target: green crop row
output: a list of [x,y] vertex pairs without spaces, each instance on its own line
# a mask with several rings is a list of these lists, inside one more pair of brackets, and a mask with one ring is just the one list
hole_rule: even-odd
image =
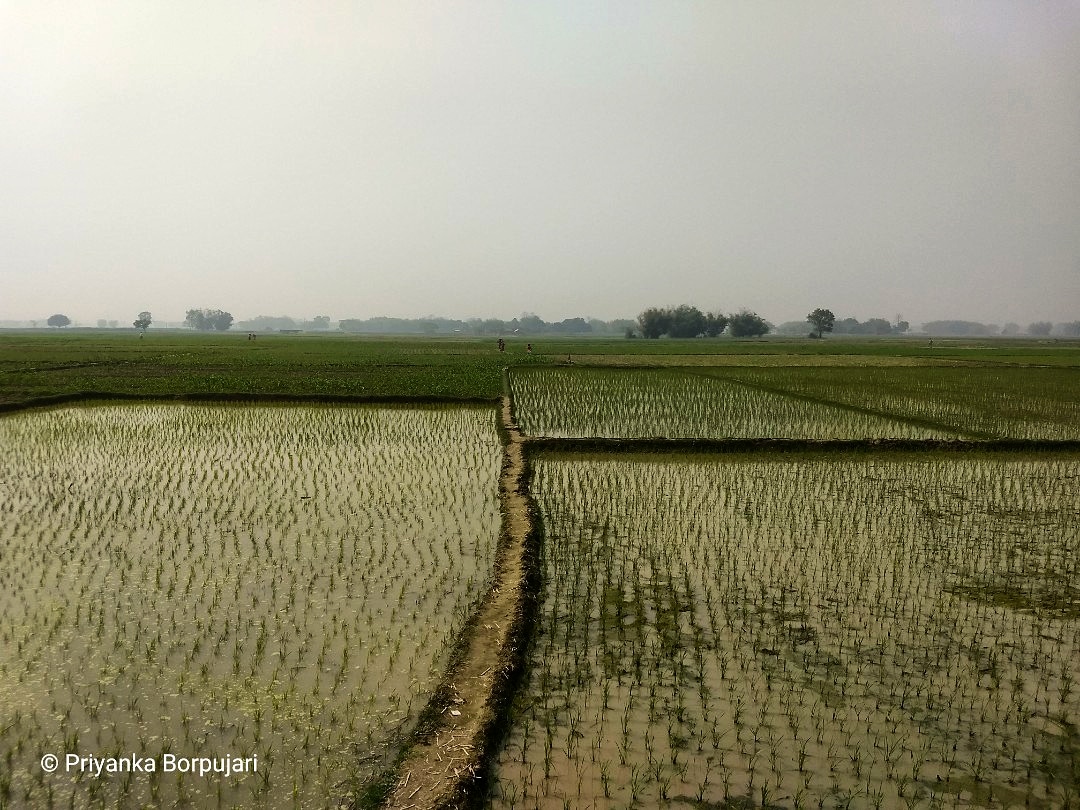
[[898,418],[911,419],[986,438],[1047,439],[1080,439],[1080,369],[1013,366],[979,367],[961,366],[957,367],[743,368],[710,369],[707,373],[717,379],[738,380],[764,391],[797,396],[825,404],[840,404]]
[[265,334],[250,342],[244,334],[205,334],[150,329],[143,339],[135,332],[64,331],[58,332],[0,332],[0,406],[85,392],[145,396],[241,394],[370,398],[381,397],[436,397],[454,399],[495,399],[501,392],[500,369],[554,362],[640,365],[653,362],[668,365],[869,365],[973,363],[996,366],[1039,365],[1080,368],[1080,345],[1075,341],[1044,343],[1029,341],[938,341],[931,349],[923,339],[798,341],[782,340],[681,340],[543,339],[533,342],[534,353],[525,352],[526,338],[511,338],[506,352],[498,352],[494,338],[365,337],[336,334],[296,336]]
[[527,435],[561,437],[753,438],[760,437],[813,439],[854,438],[956,438],[959,433],[854,409],[800,399],[720,379],[686,373],[679,370],[574,368],[556,369],[517,369],[510,374],[516,417],[521,428]]
[[251,342],[241,334],[209,335],[150,331],[142,340],[135,334],[99,336],[86,333],[35,336],[0,334],[0,404],[88,392],[152,397],[176,395],[281,395],[306,397],[397,398],[428,397],[464,400],[495,400],[501,393],[501,369],[508,364],[540,362],[538,356],[526,354],[521,345],[499,353],[493,340],[382,339],[341,336],[288,336],[264,335]]

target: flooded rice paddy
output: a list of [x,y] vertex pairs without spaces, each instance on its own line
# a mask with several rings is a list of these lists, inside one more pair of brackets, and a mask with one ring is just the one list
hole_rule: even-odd
[[773,368],[743,368],[713,369],[706,372],[725,379],[736,380],[777,392],[874,411],[887,416],[920,420],[981,438],[1080,440],[1080,370],[1018,366],[976,367],[891,367]]
[[544,592],[528,679],[518,699],[507,743],[496,764],[492,806],[500,808],[629,807],[751,808],[1066,807],[1080,799],[1080,457],[926,456],[705,459],[666,460],[545,456],[535,462],[534,489],[545,535]]
[[[149,405],[75,407],[13,415],[0,420],[0,505],[0,806],[196,806],[323,807],[387,764],[445,668],[448,653],[489,578],[500,523],[496,489],[501,456],[491,408]],[[72,751],[82,755],[155,757],[159,772],[96,778],[67,771],[63,757]],[[160,772],[163,755],[258,758],[258,769],[223,778]],[[38,763],[48,753],[62,757],[58,772],[46,774]]]
[[796,438],[801,439],[956,438],[960,431],[943,430],[835,405],[811,402],[741,385],[736,382],[676,371],[631,369],[516,369],[511,376],[517,422],[525,434],[534,436],[627,438],[648,437],[679,438]]
[[[624,807],[767,808],[1066,807],[1080,802],[1080,462],[1076,452],[905,454],[868,450],[857,455],[604,456],[544,453],[533,459],[533,490],[543,535],[543,587],[533,646],[487,801],[496,808]],[[490,407],[91,405],[17,414],[0,420],[0,710],[0,806],[333,807],[391,764],[445,670],[451,649],[490,581],[500,523],[497,495],[501,448]],[[1016,378],[948,369],[954,383],[903,369],[757,369],[709,370],[538,368],[511,373],[516,418],[526,436],[641,438],[1075,438],[1076,410],[1057,376],[1018,393]],[[226,776],[167,773],[94,776],[65,767],[50,775],[39,766],[44,755],[258,758],[258,767]]]

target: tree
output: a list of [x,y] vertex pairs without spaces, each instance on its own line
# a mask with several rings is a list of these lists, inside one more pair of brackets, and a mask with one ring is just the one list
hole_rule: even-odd
[[1027,331],[1029,335],[1036,336],[1046,336],[1050,335],[1052,328],[1052,324],[1047,321],[1031,323],[1028,327]]
[[216,310],[211,310],[211,318],[212,328],[217,331],[226,331],[231,327],[233,319],[232,314],[224,311]]
[[187,327],[202,331],[226,331],[232,326],[233,317],[230,313],[215,309],[191,309],[186,312],[185,323]]
[[638,322],[641,333],[644,338],[655,339],[669,332],[671,320],[670,311],[653,307],[643,311],[638,317]]
[[862,324],[862,331],[865,334],[880,335],[888,335],[893,333],[893,326],[885,318],[870,318]]
[[955,336],[980,336],[992,334],[997,330],[988,325],[980,323],[961,320],[942,320],[923,323],[923,333],[930,335]]
[[541,334],[545,332],[548,326],[546,322],[538,316],[530,312],[523,312],[517,319],[519,332],[523,334]]
[[724,331],[728,324],[728,320],[727,316],[717,313],[707,313],[705,316],[705,323],[704,334],[708,337],[717,337]]
[[[727,317],[718,313],[704,313],[695,306],[684,304],[674,308],[649,308],[638,316],[637,325],[642,337],[655,339],[665,335],[674,338],[696,338],[701,336],[716,337],[727,327]],[[633,330],[633,324],[612,321],[626,330]]]
[[152,317],[150,311],[143,311],[139,313],[137,320],[133,321],[133,325],[136,329],[145,330],[152,324]]
[[66,327],[72,322],[66,315],[60,314],[54,314],[47,319],[48,326],[53,327]]
[[730,315],[728,319],[728,330],[733,337],[754,337],[766,334],[771,330],[766,321],[755,313],[744,309],[738,313]]
[[814,328],[817,338],[821,338],[824,332],[832,332],[835,322],[835,317],[831,310],[818,308],[807,315],[807,320]]
[[549,332],[556,334],[586,334],[591,332],[593,327],[584,318],[578,317],[564,319],[559,322],[553,323],[549,325]]
[[694,338],[705,333],[706,325],[706,317],[698,308],[684,304],[671,311],[669,316],[670,320],[668,331],[669,336],[673,338]]

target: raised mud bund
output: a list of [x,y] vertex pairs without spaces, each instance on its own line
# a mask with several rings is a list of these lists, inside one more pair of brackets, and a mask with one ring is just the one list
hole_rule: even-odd
[[494,754],[523,663],[539,592],[538,563],[540,537],[527,487],[528,465],[523,440],[513,419],[510,398],[504,397],[500,409],[505,451],[500,482],[503,521],[492,587],[468,626],[450,668],[426,710],[398,768],[385,805],[391,808],[457,808],[475,802],[487,791],[483,770]]

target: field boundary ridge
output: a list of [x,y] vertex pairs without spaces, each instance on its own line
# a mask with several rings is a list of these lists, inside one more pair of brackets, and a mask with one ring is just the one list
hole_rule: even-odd
[[500,482],[502,523],[492,586],[469,622],[444,677],[436,689],[398,763],[382,806],[396,810],[463,808],[478,800],[486,791],[485,768],[502,733],[507,713],[521,676],[540,591],[539,557],[541,542],[534,504],[529,493],[530,469],[525,441],[512,417],[510,396],[503,396],[499,413],[500,433],[504,435],[504,451]]
[[864,452],[1080,452],[1080,440],[1072,439],[1053,440],[1047,439],[918,439],[896,438],[854,439],[744,438],[671,438],[529,437],[524,440],[530,454],[537,451],[567,453],[682,453],[697,454],[772,453],[776,454],[814,452],[837,453]]
[[479,397],[460,398],[432,395],[393,395],[277,394],[228,392],[224,393],[186,392],[163,394],[83,391],[35,398],[14,402],[0,402],[0,414],[47,408],[73,404],[87,404],[117,402],[143,402],[155,404],[175,402],[208,404],[223,403],[271,404],[372,404],[490,406],[499,400]]

